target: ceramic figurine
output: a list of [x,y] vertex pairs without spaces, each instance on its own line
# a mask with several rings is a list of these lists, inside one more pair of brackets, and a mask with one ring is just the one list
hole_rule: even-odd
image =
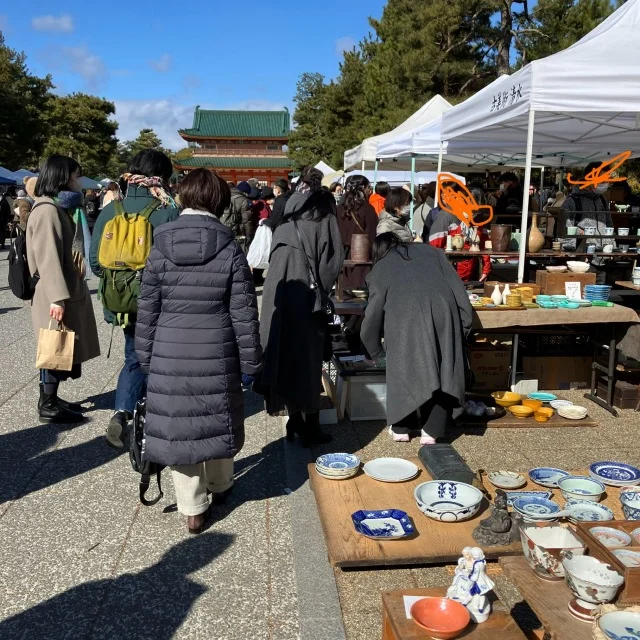
[[447,597],[466,606],[473,622],[478,623],[486,622],[491,612],[491,605],[487,595],[495,586],[493,581],[486,576],[486,562],[483,551],[478,547],[465,547],[462,552],[462,556],[458,562],[453,582],[447,591]]
[[488,518],[481,521],[472,534],[475,541],[482,546],[501,546],[510,544],[513,540],[512,532],[514,528],[511,517],[507,510],[507,498],[506,493],[502,490],[497,490],[496,495],[491,513]]
[[491,298],[493,302],[496,306],[499,306],[502,302],[502,293],[501,295],[499,284],[495,284],[494,286],[494,290],[492,293]]
[[509,283],[506,283],[503,292],[502,304],[507,306],[507,297],[512,293],[509,286]]
[[470,247],[469,251],[474,252],[480,252],[480,239],[477,228],[473,228],[471,231],[469,241],[470,239]]

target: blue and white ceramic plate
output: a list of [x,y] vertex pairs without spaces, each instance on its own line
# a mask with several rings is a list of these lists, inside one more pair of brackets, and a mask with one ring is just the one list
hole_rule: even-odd
[[609,521],[614,519],[614,514],[609,508],[602,504],[586,500],[576,500],[567,500],[565,507],[566,510],[570,511],[569,519],[576,522],[602,522]]
[[316,465],[328,469],[345,470],[359,467],[360,463],[360,459],[356,455],[344,453],[332,453],[319,456],[316,461]]
[[393,509],[386,510],[372,510],[368,511],[362,510],[353,513],[351,517],[355,528],[357,532],[369,538],[386,540],[406,537],[415,533],[415,529],[407,513],[401,510]]
[[535,392],[536,393],[531,393],[527,396],[529,399],[538,400],[544,403],[549,403],[549,402],[557,400],[557,396],[551,393]]
[[534,497],[518,497],[513,504],[513,508],[521,514],[534,518],[537,516],[545,516],[552,515],[559,512],[561,510],[559,505],[552,501],[546,498]]
[[589,468],[590,476],[598,480],[607,485],[620,487],[623,486],[634,485],[640,483],[640,469],[625,463],[610,461],[594,462]]
[[555,468],[539,467],[540,468],[535,468],[529,471],[529,478],[535,483],[545,487],[554,488],[558,488],[558,481],[565,477],[569,477],[570,473],[560,469]]
[[640,613],[623,611],[615,611],[603,614],[600,618],[597,623],[600,629],[609,640],[640,640]]
[[552,491],[505,491],[507,498],[507,502],[509,507],[513,507],[513,502],[517,499],[523,497],[529,497],[549,499],[552,495]]

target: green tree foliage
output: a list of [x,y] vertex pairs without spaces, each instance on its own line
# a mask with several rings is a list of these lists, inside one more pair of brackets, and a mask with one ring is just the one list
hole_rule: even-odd
[[46,117],[49,135],[44,151],[44,157],[56,153],[72,156],[81,164],[84,174],[94,178],[107,175],[113,157],[117,150],[117,139],[115,135],[118,127],[117,123],[109,117],[115,114],[115,104],[103,99],[80,93],[52,98],[52,108]]
[[0,165],[15,170],[22,167],[34,167],[37,163],[44,146],[47,129],[43,115],[47,110],[51,96],[50,91],[52,85],[50,76],[39,78],[31,74],[26,65],[25,54],[16,52],[5,45],[4,37],[0,31]]

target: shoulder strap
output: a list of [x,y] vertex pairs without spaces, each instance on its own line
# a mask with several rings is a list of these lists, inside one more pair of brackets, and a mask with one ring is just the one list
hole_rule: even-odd
[[153,499],[149,500],[145,498],[146,493],[150,485],[150,474],[141,474],[141,477],[139,487],[139,494],[140,502],[145,506],[152,506],[158,503],[163,496],[163,493],[161,485],[161,476],[162,468],[157,465],[155,470],[156,474],[156,479],[158,487],[158,495]]
[[125,210],[121,201],[119,200],[115,200],[113,201],[114,205],[115,215],[118,216],[118,215],[125,216],[126,214]]
[[155,199],[150,203],[141,211],[140,211],[138,215],[146,219],[147,219],[159,208],[161,204],[160,200]]
[[324,293],[324,290],[316,278],[315,274],[313,270],[311,262],[306,252],[303,241],[302,236],[300,232],[297,224],[297,220],[293,219],[293,223],[299,240],[303,254],[306,260],[309,273],[310,283],[312,287],[318,289]]

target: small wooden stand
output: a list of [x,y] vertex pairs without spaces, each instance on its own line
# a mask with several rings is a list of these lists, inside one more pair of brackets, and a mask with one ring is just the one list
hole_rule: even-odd
[[[382,597],[383,607],[383,627],[382,640],[429,640],[430,636],[412,620],[406,617],[403,596],[443,597],[446,593],[446,588],[432,588],[428,589],[412,589],[397,591],[385,592]],[[478,625],[471,623],[459,637],[471,640],[525,640],[526,637],[501,602],[497,600],[492,603],[493,609],[492,614],[486,622]]]

